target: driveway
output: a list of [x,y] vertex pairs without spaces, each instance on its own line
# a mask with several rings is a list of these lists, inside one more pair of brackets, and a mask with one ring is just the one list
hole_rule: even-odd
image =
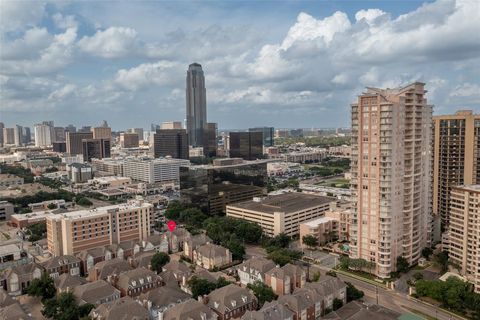
[[395,283],[395,289],[400,292],[406,294],[408,294],[409,289],[408,280],[411,279],[413,280],[413,275],[417,273],[421,273],[423,275],[423,279],[428,280],[435,280],[439,278],[440,274],[436,272],[429,268],[425,268],[427,269],[419,270],[411,270],[407,273],[402,275]]

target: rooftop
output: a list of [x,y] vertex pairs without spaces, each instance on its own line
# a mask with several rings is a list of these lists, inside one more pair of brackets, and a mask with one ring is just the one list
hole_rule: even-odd
[[233,207],[247,210],[258,211],[266,213],[271,213],[280,212],[291,213],[310,208],[324,205],[336,200],[335,198],[319,196],[296,192],[297,193],[287,193],[278,195],[268,196],[264,198],[255,198],[254,200],[237,203],[227,207]]
[[312,228],[316,227],[320,224],[322,224],[331,221],[338,221],[337,219],[330,217],[322,217],[320,218],[319,218],[302,223],[301,224],[305,225]]
[[69,212],[61,214],[53,215],[52,219],[53,218],[58,219],[73,219],[71,220],[82,218],[99,216],[107,214],[111,210],[117,210],[121,211],[134,209],[141,208],[147,208],[152,206],[152,204],[144,202],[136,201],[131,201],[127,203],[101,207],[87,210],[87,209]]

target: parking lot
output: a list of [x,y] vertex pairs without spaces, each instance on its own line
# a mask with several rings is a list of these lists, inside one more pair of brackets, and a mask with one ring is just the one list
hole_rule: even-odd
[[320,251],[304,250],[304,258],[313,262],[320,265],[320,266],[331,269],[332,268],[339,264],[339,256]]

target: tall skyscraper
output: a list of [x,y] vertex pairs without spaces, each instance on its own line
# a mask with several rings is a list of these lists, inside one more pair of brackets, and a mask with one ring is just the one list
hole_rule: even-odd
[[159,129],[153,136],[153,152],[155,158],[162,157],[170,156],[177,159],[189,159],[189,148],[187,136],[185,129]]
[[274,146],[274,133],[275,131],[273,127],[257,127],[255,128],[251,128],[250,127],[249,132],[262,132],[263,136],[263,146],[266,147],[270,147]]
[[230,138],[229,139],[230,149],[229,153],[230,157],[235,158],[242,158],[246,160],[255,160],[263,157],[263,132],[230,132],[229,134]]
[[195,147],[199,147],[203,146],[204,131],[206,127],[207,123],[206,96],[205,79],[201,64],[193,63],[188,68],[186,80],[186,110],[187,130],[189,145]]
[[450,204],[449,217],[450,222],[448,228],[449,240],[447,248],[450,261],[456,264],[461,274],[474,284],[475,292],[480,293],[480,240],[478,237],[478,231],[480,227],[480,210],[479,206],[480,200],[480,185],[453,186],[451,188],[451,193],[449,199]]
[[15,129],[13,128],[3,128],[3,140],[4,146],[7,145],[13,145],[15,142]]
[[83,153],[84,161],[90,162],[93,158],[97,159],[108,158],[111,156],[110,148],[111,140],[109,139],[97,139],[83,139],[82,141]]
[[34,127],[35,142],[35,146],[40,147],[48,146],[52,145],[52,138],[54,135],[53,127],[47,124],[43,123],[41,124],[36,124]]
[[68,154],[73,155],[83,154],[83,145],[82,143],[83,139],[92,139],[94,135],[90,132],[78,132],[74,133],[72,132],[68,132],[66,138],[66,149]]
[[17,146],[22,146],[23,144],[23,127],[19,125],[16,125],[14,128],[14,144]]
[[444,115],[434,117],[434,143],[433,178],[433,215],[440,215],[444,229],[448,226],[450,206],[450,193],[452,186],[461,185],[480,184],[480,114],[475,115],[471,110],[457,111],[454,115]]
[[416,82],[401,88],[389,89],[368,88],[358,99],[358,103],[352,104],[352,149],[351,168],[352,178],[351,182],[353,203],[350,230],[350,257],[355,258],[362,258],[375,264],[375,274],[382,278],[388,278],[391,272],[396,271],[396,258],[402,256],[412,265],[421,257],[421,250],[430,243],[431,201],[432,106],[427,105],[423,83]]
[[0,122],[0,147],[3,147],[4,141],[4,135],[3,130],[5,127],[4,123],[2,122]]

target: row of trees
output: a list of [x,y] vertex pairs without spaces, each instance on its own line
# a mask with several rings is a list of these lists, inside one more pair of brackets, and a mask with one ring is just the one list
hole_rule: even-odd
[[4,164],[0,164],[0,172],[4,174],[10,174],[15,175],[24,179],[24,183],[33,183],[34,179],[34,176],[30,169],[23,168],[22,166],[13,166]]
[[361,258],[357,259],[353,259],[345,256],[340,257],[340,267],[343,269],[348,270],[363,271],[367,271],[372,274],[372,271],[375,267],[377,265],[373,262],[371,262]]
[[266,250],[268,254],[267,258],[272,260],[278,265],[282,266],[293,261],[302,258],[302,252],[294,250],[288,249],[291,238],[284,233],[280,233],[280,234],[274,237],[270,238],[263,238],[262,245]]

